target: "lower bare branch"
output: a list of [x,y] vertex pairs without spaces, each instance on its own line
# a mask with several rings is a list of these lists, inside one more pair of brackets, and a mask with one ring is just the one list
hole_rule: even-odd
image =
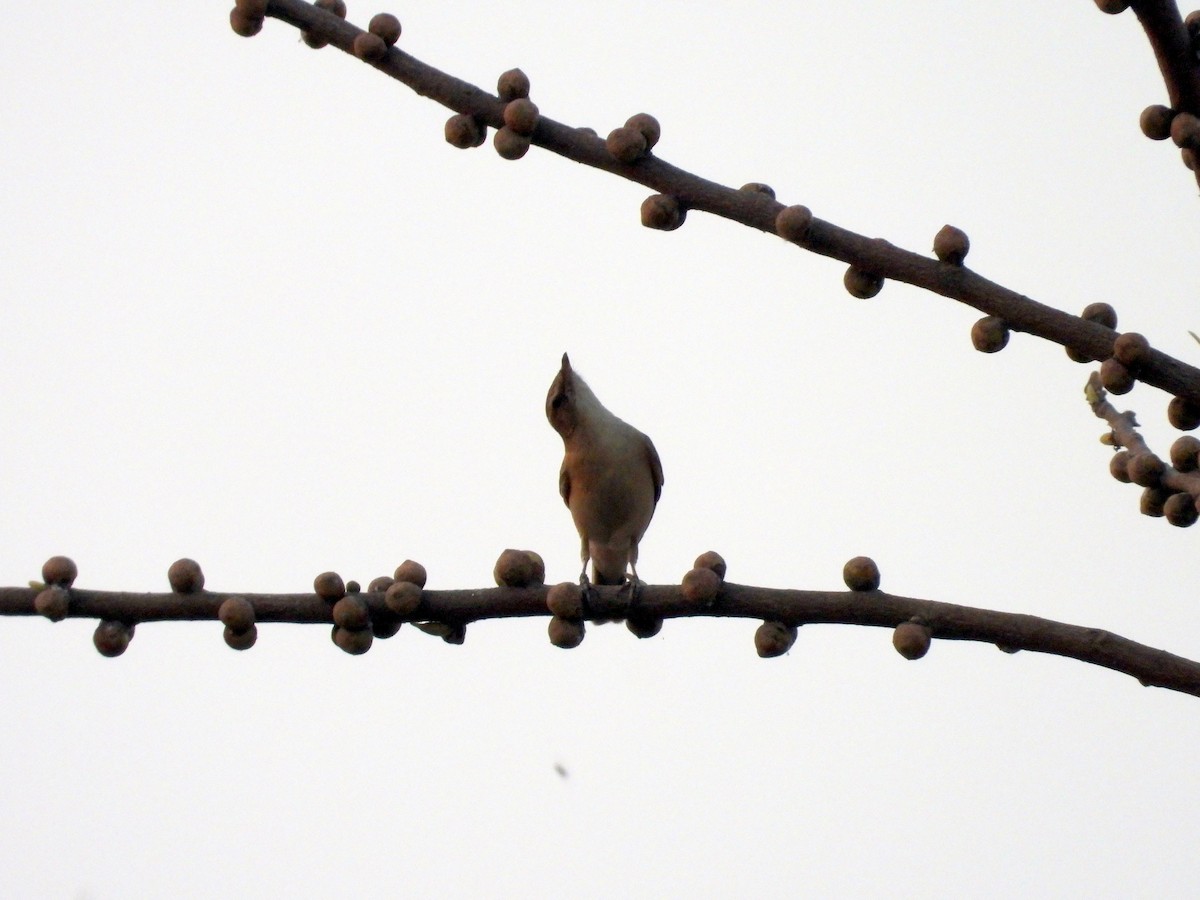
[[[550,637],[560,647],[575,647],[583,638],[585,621],[624,619],[637,637],[653,637],[666,619],[710,616],[762,620],[756,643],[761,656],[781,655],[791,646],[797,626],[824,623],[893,628],[896,649],[911,660],[923,656],[933,639],[977,641],[996,645],[1007,652],[1027,650],[1072,658],[1130,675],[1142,683],[1200,696],[1200,663],[1097,629],[1066,624],[1038,617],[899,596],[878,590],[879,570],[868,557],[849,561],[843,574],[850,591],[811,591],[764,588],[725,582],[725,563],[714,553],[704,553],[679,585],[632,585],[582,588],[568,583],[548,587],[541,583],[541,558],[526,551],[506,551],[497,567],[497,581],[519,577],[526,582],[485,589],[423,590],[424,568],[407,561],[396,574],[414,581],[380,577],[366,592],[328,572],[316,578],[314,593],[256,594],[205,591],[198,565],[182,559],[168,573],[175,591],[167,593],[135,593],[74,588],[75,566],[67,557],[53,557],[42,569],[49,586],[0,588],[0,615],[101,619],[94,638],[99,652],[112,657],[124,652],[137,624],[155,621],[219,620],[225,624],[225,640],[236,649],[248,649],[257,639],[256,623],[273,622],[334,625],[333,641],[346,652],[358,654],[370,648],[374,637],[389,638],[407,621],[451,643],[462,643],[468,623],[494,618],[551,616]],[[530,565],[521,565],[520,554],[530,557]]]

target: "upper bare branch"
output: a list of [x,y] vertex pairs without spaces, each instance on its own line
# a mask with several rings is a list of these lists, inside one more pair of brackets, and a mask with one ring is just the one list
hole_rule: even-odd
[[[778,217],[788,207],[776,200],[771,190],[755,183],[738,189],[718,184],[676,167],[648,151],[625,163],[618,159],[595,132],[562,124],[538,112],[527,141],[580,163],[621,176],[669,197],[682,211],[701,210],[768,233],[786,235],[788,240],[813,252],[846,262],[855,270],[878,279],[895,279],[959,301],[1002,321],[1007,329],[1030,333],[1067,347],[1078,359],[1110,359],[1118,333],[1105,325],[1063,312],[1003,286],[961,266],[961,260],[944,261],[897,247],[882,239],[869,238],[815,217],[807,220],[805,229],[784,229]],[[419,93],[486,126],[503,129],[508,101],[424,63],[394,46],[380,46],[365,61]],[[270,0],[266,14],[301,28],[314,44],[328,43],[354,56],[356,39],[367,33],[335,14],[301,0]],[[1137,379],[1200,405],[1200,369],[1148,347],[1136,374]],[[1148,11],[1144,20],[1169,53],[1176,53],[1179,35],[1167,10]],[[1182,98],[1189,98],[1194,87],[1181,68],[1173,83]]]

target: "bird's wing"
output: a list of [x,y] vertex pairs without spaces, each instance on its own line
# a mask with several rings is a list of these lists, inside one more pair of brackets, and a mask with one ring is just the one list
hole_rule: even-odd
[[559,479],[559,492],[565,504],[569,507],[569,502],[571,486],[570,476],[566,464],[565,458],[560,468]]
[[656,505],[660,498],[664,481],[664,477],[661,462],[657,452],[650,438],[642,433],[646,454],[647,460],[650,466],[654,485],[654,500]]

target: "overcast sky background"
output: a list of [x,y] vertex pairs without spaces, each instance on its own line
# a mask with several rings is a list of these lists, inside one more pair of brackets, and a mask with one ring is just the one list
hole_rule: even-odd
[[[544,420],[543,399],[565,349],[606,406],[654,438],[667,484],[638,568],[650,583],[676,582],[702,550],[721,551],[733,582],[839,590],[843,562],[862,553],[877,559],[887,591],[1098,626],[1192,658],[1200,657],[1197,534],[1137,515],[1138,488],[1114,482],[1082,389],[1088,371],[1051,344],[1020,334],[993,357],[971,349],[972,309],[892,282],[870,302],[848,297],[839,264],[701,213],[671,234],[638,225],[644,188],[535,150],[517,163],[443,142],[446,111],[335,49],[313,52],[275,20],[251,41],[229,31],[226,2],[199,3],[13,4],[0,37],[0,191],[5,263],[0,268],[0,584],[24,585],[53,553],[75,558],[81,587],[160,592],[173,559],[199,559],[212,590],[303,591],[327,568],[365,583],[411,557],[428,566],[430,588],[485,587],[504,547],[539,550],[553,582],[576,577],[578,540],[556,490],[561,441]],[[758,659],[750,620],[676,620],[645,642],[618,626],[594,627],[571,653],[550,646],[542,619],[476,623],[458,648],[409,628],[358,658],[340,652],[324,627],[264,625],[251,652],[228,650],[217,623],[143,624],[123,658],[104,659],[92,648],[93,621],[0,620],[0,895],[11,897],[417,896],[1187,896],[1195,889],[1200,818],[1200,701],[1074,661],[936,640],[924,661],[903,661],[882,629],[808,625],[786,658]],[[1197,361],[1196,189],[1173,147],[1140,136],[1139,110],[1167,97],[1135,17],[1103,15],[1089,2],[783,4],[409,2],[398,9],[406,52],[490,90],[502,70],[523,67],[543,115],[606,132],[642,110],[663,122],[660,157],[726,185],[760,180],[829,221],[924,253],[947,221],[971,236],[971,268],[1069,312],[1103,299],[1163,351]],[[1142,385],[1116,403],[1137,410],[1152,447],[1167,452],[1166,395]],[[380,9],[350,4],[358,25]]]

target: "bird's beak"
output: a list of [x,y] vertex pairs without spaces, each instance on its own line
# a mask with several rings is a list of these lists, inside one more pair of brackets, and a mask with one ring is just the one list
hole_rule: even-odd
[[568,355],[565,351],[562,357],[561,367],[562,371],[566,372],[571,370],[571,366]]

